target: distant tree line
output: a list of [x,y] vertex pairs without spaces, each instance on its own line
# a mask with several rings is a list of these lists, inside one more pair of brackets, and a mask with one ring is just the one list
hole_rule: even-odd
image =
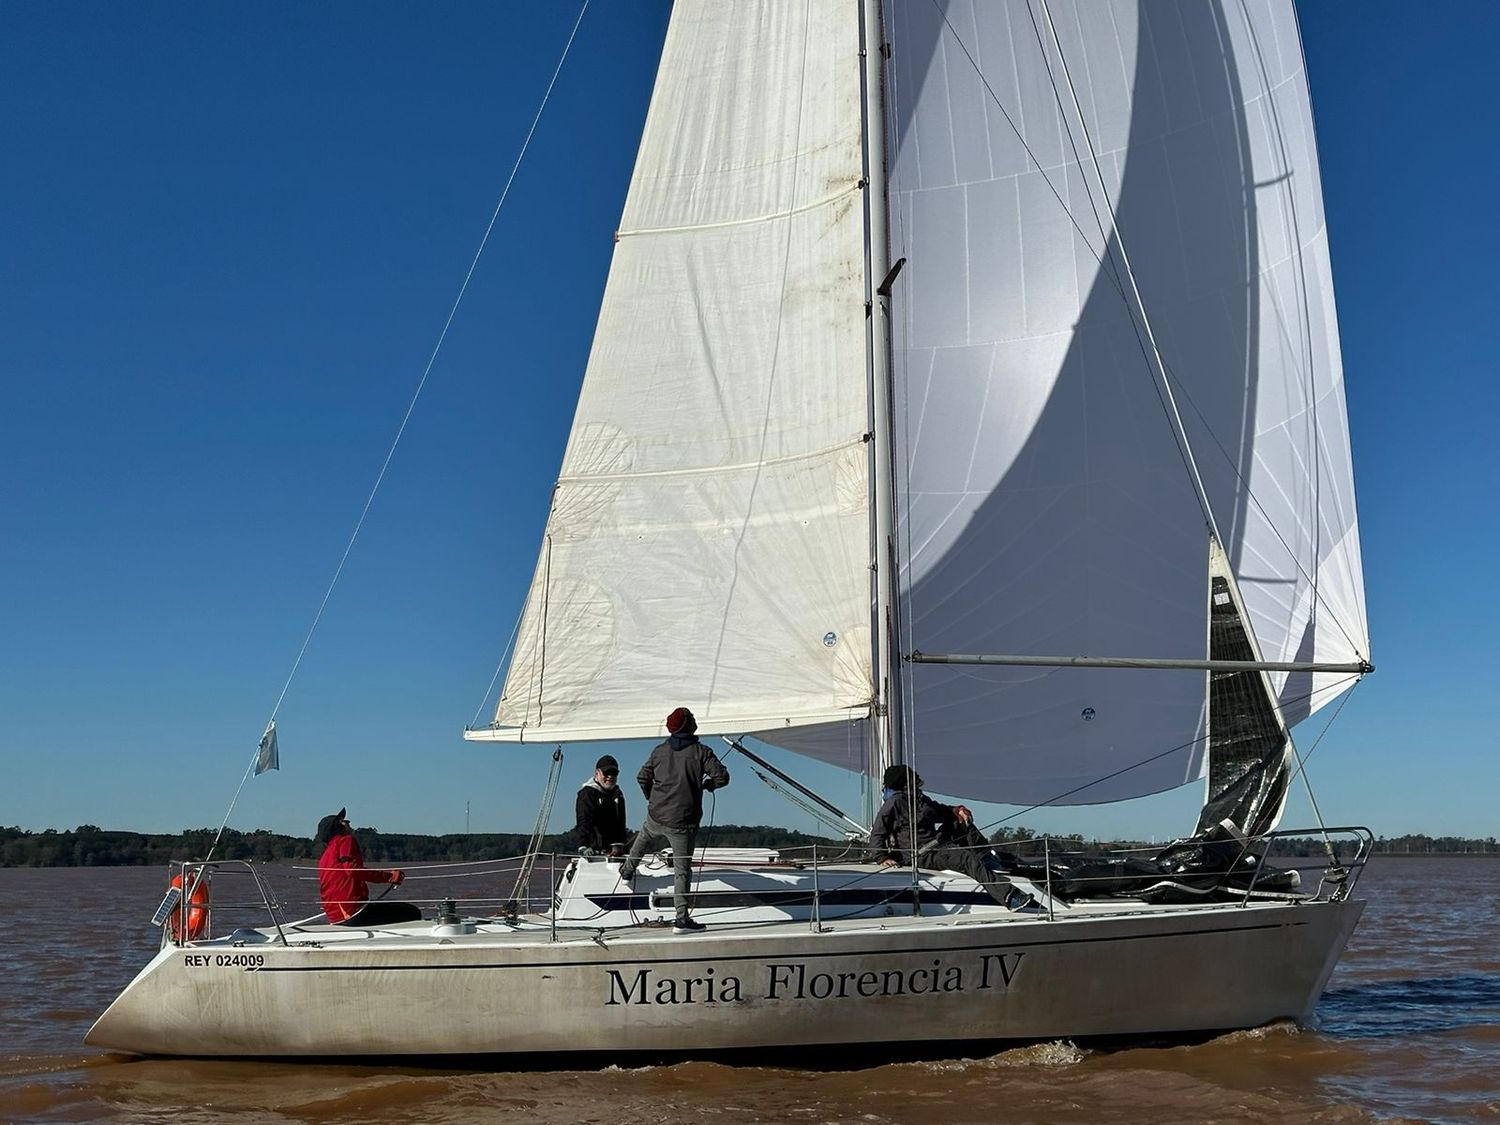
[[[47,829],[35,832],[16,827],[0,827],[0,867],[155,866],[205,857],[214,840],[213,828],[190,829],[178,834],[146,834],[102,829],[90,824],[68,830]],[[439,836],[381,832],[365,828],[355,830],[368,863],[399,864],[496,860],[523,855],[531,841],[529,835],[510,833],[449,834]],[[263,829],[245,832],[226,828],[213,856],[218,859],[276,863],[316,862],[321,850],[311,838],[282,835]],[[705,830],[699,841],[719,847],[780,848],[810,845],[831,845],[837,842],[773,827],[724,825]],[[567,853],[577,848],[571,833],[544,836],[540,851]]]
[[1494,836],[1481,839],[1453,837],[1435,837],[1419,834],[1409,834],[1391,838],[1378,837],[1375,847],[1376,854],[1405,855],[1421,855],[1500,854],[1500,845]]
[[[163,866],[171,862],[203,858],[214,841],[214,829],[190,829],[178,834],[146,834],[81,825],[71,830],[48,829],[35,832],[15,827],[0,827],[0,867]],[[510,833],[447,834],[439,836],[382,832],[366,828],[356,831],[368,862],[396,864],[497,860],[523,855],[531,841],[528,835]],[[214,858],[267,863],[315,862],[320,851],[311,838],[282,835],[263,829],[245,832],[226,828]],[[704,830],[699,844],[746,848],[838,847],[844,842],[768,826],[723,825]],[[1374,855],[1500,855],[1496,837],[1481,839],[1410,834],[1375,840]],[[1150,851],[1164,846],[1129,841],[1087,842],[1077,834],[1050,836],[1051,845],[1064,851],[1108,847],[1126,847]],[[1305,858],[1327,854],[1320,837],[1276,840],[1274,855]],[[990,842],[1032,852],[1026,845],[1043,839],[1037,833],[1022,827],[999,829]],[[544,836],[538,850],[568,854],[576,847],[571,833]],[[1334,842],[1341,859],[1353,854],[1353,845],[1347,840]]]

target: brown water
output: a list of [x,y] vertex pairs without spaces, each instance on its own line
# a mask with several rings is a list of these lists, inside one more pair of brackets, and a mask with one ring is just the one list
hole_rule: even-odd
[[387,1066],[127,1059],[80,1046],[88,1025],[153,953],[157,935],[145,923],[166,883],[163,869],[0,869],[0,1120],[23,1122],[418,1122],[439,1125],[494,1120],[579,1123],[792,1121],[797,1122],[1243,1122],[1500,1121],[1500,860],[1394,859],[1373,861],[1358,888],[1369,908],[1319,1008],[1317,1031],[1281,1026],[1227,1035],[1199,1045],[1098,1051],[1053,1042],[977,1058],[828,1070],[692,1062],[653,1067],[507,1072]]

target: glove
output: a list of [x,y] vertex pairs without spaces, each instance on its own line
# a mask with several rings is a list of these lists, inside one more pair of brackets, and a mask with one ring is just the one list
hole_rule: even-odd
[[595,853],[591,847],[583,846],[578,849],[578,854],[583,857],[589,857],[594,855]]
[[705,777],[702,781],[702,787],[705,792],[713,792],[717,787],[716,782],[711,778]]

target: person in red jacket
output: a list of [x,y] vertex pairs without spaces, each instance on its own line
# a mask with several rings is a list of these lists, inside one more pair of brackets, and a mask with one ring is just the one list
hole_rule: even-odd
[[365,867],[361,850],[347,818],[345,808],[335,813],[321,819],[318,828],[318,841],[325,844],[319,863],[319,884],[324,913],[331,923],[350,926],[377,925],[420,919],[420,909],[414,904],[401,902],[369,901],[368,885],[373,882],[400,885],[405,875],[400,869],[373,869]]

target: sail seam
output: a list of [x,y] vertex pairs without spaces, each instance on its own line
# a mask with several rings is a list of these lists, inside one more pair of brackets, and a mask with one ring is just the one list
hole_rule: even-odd
[[[1100,161],[1047,0],[1041,0],[1041,9],[1047,25],[1102,200],[1109,213],[1114,245],[1118,250],[1123,276],[1131,288],[1126,309],[1135,327],[1137,341],[1154,379],[1159,370],[1158,393],[1186,470],[1192,482],[1200,509],[1215,539],[1223,542],[1176,400],[1150,317],[1139,289],[1118,219],[1117,207],[1108,190]],[[1059,109],[1063,109],[1060,92],[1033,16],[1032,20]],[[1078,153],[1071,122],[1064,111],[1062,120],[1071,148]],[[1102,221],[1093,205],[1093,186],[1085,180],[1085,191],[1102,231]],[[1081,171],[1085,164],[1079,155],[1078,165]]]
[[[778,382],[787,377],[779,362],[787,332],[787,299],[793,259],[794,229],[789,221],[781,232],[782,250],[779,286],[773,323],[770,329],[770,346],[763,395],[756,463],[750,475],[749,490],[732,549],[727,602],[732,603],[738,594],[742,580],[751,581],[742,570],[747,535],[757,522],[758,501],[767,466],[764,454],[772,440],[772,420]],[[805,120],[809,51],[808,46],[812,31],[811,0],[807,0],[802,13],[802,30],[791,167],[786,189],[790,200],[795,201],[802,186],[800,180],[803,168],[803,133]],[[732,628],[727,613],[719,619],[704,702],[710,705],[718,698],[724,654]]]
[[[1140,331],[1112,255],[1099,253],[1083,226],[1049,174],[1065,166],[1062,162],[1054,165],[1042,161],[1028,143],[1024,134],[998,95],[957,31],[943,13],[942,18],[946,29],[966,57],[990,99],[1004,118],[1071,225],[1102,269],[1102,276],[1108,279],[1124,304],[1126,318]],[[1206,432],[1235,477],[1245,488],[1247,498],[1267,521],[1277,539],[1286,550],[1288,557],[1300,575],[1309,580],[1311,596],[1327,609],[1331,609],[1322,592],[1270,516],[1265,506],[1210,426],[1206,426]],[[1191,394],[1162,356],[1162,369],[1170,386],[1179,392],[1201,422],[1207,421]],[[1335,612],[1330,614],[1338,629],[1352,649],[1366,656],[1365,647],[1353,636],[1341,617]],[[908,193],[937,189],[905,188]],[[1279,318],[1282,312],[1273,301],[1272,306]],[[1033,28],[1040,38],[1040,30],[1033,19]],[[1087,195],[1092,206],[1093,196],[1091,190]],[[1145,342],[1138,339],[1144,353]],[[1359,608],[1363,609],[1363,597]]]
[[863,435],[848,441],[811,451],[791,454],[780,457],[723,465],[666,469],[604,474],[581,474],[565,475],[558,478],[558,484],[601,484],[636,480],[719,475],[761,469],[771,466],[816,460],[833,456],[851,449],[864,449]]
[[[1139,313],[1137,340],[1144,354],[1149,343],[1150,353],[1147,364],[1153,356],[1161,373],[1159,393],[1164,392],[1163,406],[1168,410],[1182,456],[1199,494],[1200,505],[1214,538],[1221,543],[1225,542],[1217,527],[1217,522],[1200,476],[1194,451],[1182,423],[1174,385],[1179,385],[1157,344],[1150,319],[1136,285],[1135,277],[1125,247],[1123,234],[1116,226],[1115,236],[1124,268],[1125,279],[1129,280],[1134,307],[1127,300],[1127,311],[1132,321],[1136,321],[1136,309]],[[1114,211],[1099,165],[1099,161],[1062,49],[1046,0],[1040,1],[1074,106],[1083,135],[1093,162],[1093,168],[1106,202]],[[1308,581],[1314,606],[1324,607],[1324,600],[1314,574],[1310,574],[1267,514],[1267,524],[1287,549],[1292,562]],[[1308,354],[1311,344],[1307,337],[1307,326],[1311,320],[1306,305],[1306,284],[1304,279],[1298,289],[1303,308],[1303,339],[1299,342],[1300,358],[1312,365]],[[1280,143],[1277,149],[1281,152],[1283,167],[1290,163],[1285,154],[1284,138],[1274,100],[1272,96],[1267,102],[1273,134]],[[1334,623],[1352,649],[1358,653],[1360,646],[1337,613],[1329,613]],[[1231,461],[1231,468],[1245,485],[1248,498],[1265,514],[1264,507],[1237,467]],[[1320,396],[1312,394],[1305,406],[1312,416],[1312,428],[1315,435],[1319,432],[1316,409]],[[1290,206],[1293,229],[1291,242],[1298,245],[1302,242],[1295,206]],[[1308,458],[1321,468],[1323,449],[1314,437],[1314,446]],[[1294,264],[1299,278],[1303,277],[1302,262],[1299,255],[1294,255]],[[1211,440],[1228,456],[1210,425],[1207,429]],[[1186,388],[1182,387],[1184,395],[1196,414],[1201,415]],[[1273,298],[1270,302],[1280,322],[1283,312]],[[1321,558],[1321,549],[1315,541],[1313,558]],[[1321,521],[1315,521],[1314,536],[1321,532]],[[1270,82],[1262,70],[1263,87],[1270,88]],[[1314,495],[1318,495],[1320,488],[1316,475],[1314,481]],[[1071,124],[1064,121],[1071,142]],[[1145,340],[1140,339],[1140,329],[1145,331]],[[1259,649],[1258,637],[1251,642]],[[1261,271],[1262,284],[1266,273]],[[1092,203],[1092,191],[1089,196]]]
[[[1305,365],[1306,410],[1310,417],[1310,449],[1306,451],[1312,475],[1312,486],[1315,512],[1322,510],[1324,461],[1328,451],[1321,439],[1322,432],[1318,409],[1324,397],[1318,393],[1305,258],[1300,252],[1291,263],[1298,282],[1294,296],[1302,314],[1299,358]],[[1283,168],[1290,170],[1292,165],[1279,105],[1274,93],[1282,84],[1272,85],[1261,46],[1255,32],[1255,26],[1242,0],[1239,7],[1267,95],[1265,107],[1268,127]],[[1300,213],[1296,191],[1283,184],[1292,243],[1302,244]],[[1323,519],[1315,516],[1312,529],[1314,570],[1323,558]],[[1315,630],[1317,626],[1317,611],[1324,607],[1315,574],[1309,579],[1314,597],[1308,610]],[[1359,641],[1349,635],[1343,620],[1330,609],[1328,614],[1351,647],[1359,650]],[[1355,521],[1344,512],[1342,491],[1334,488],[1334,501],[1345,526],[1353,526]],[[1352,561],[1344,554],[1344,575],[1353,589],[1361,584],[1352,581]],[[1280,321],[1283,314],[1271,290],[1268,297]],[[1312,237],[1326,231],[1326,224],[1319,220]],[[1300,27],[1297,32],[1300,47]]]
[[832,194],[805,204],[762,215],[704,223],[662,227],[647,227],[631,229],[622,229],[616,232],[616,240],[632,237],[689,233],[768,223],[831,206],[862,190],[857,182]]
[[[1210,736],[1205,733],[1152,755],[1139,759],[1112,772],[1093,779],[999,818],[983,826],[982,830],[987,833],[999,826],[1032,812],[1062,803],[1068,798],[1095,786],[1172,755],[1180,753],[1206,741]],[[1283,702],[1301,702],[1329,689],[1325,688],[1315,688],[1308,692]],[[1359,675],[1352,675],[1336,686],[1341,690],[1359,682]]]

